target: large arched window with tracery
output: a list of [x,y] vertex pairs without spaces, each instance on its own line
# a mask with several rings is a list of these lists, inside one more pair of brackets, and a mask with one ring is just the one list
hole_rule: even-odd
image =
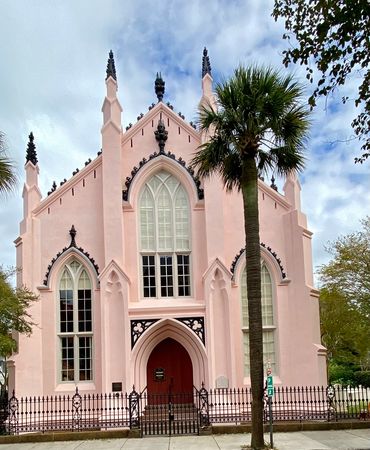
[[59,315],[58,334],[60,351],[58,364],[59,368],[59,377],[60,381],[65,382],[88,381],[93,379],[92,355],[93,335],[92,312],[92,284],[86,269],[76,260],[72,260],[62,268],[58,292],[58,311]]
[[[265,365],[270,364],[273,373],[276,374],[276,363],[275,340],[276,328],[274,320],[273,301],[273,292],[272,279],[268,269],[262,261],[261,268],[261,289],[262,311],[263,339],[263,356]],[[241,278],[241,293],[242,315],[242,324],[244,351],[244,376],[250,376],[249,333],[249,322],[247,292],[247,284],[246,269],[244,268]]]
[[172,175],[165,171],[160,171],[150,178],[144,185],[139,199],[140,243],[142,278],[142,297],[156,298],[169,297],[186,297],[191,295],[190,258],[191,249],[190,236],[190,214],[188,194],[179,181]]

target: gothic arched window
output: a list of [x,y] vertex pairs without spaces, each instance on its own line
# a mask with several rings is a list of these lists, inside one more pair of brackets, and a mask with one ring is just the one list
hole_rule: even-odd
[[[263,341],[263,354],[264,364],[270,364],[273,373],[276,373],[276,363],[275,340],[276,327],[274,323],[273,300],[273,292],[271,276],[265,264],[262,262],[261,269],[261,289],[262,311]],[[242,315],[242,324],[244,351],[244,372],[245,376],[250,376],[249,343],[248,302],[247,297],[247,284],[246,269],[244,269],[241,278],[241,293]]]
[[156,298],[167,297],[183,297],[191,295],[190,265],[190,254],[191,250],[190,237],[190,216],[188,196],[184,188],[178,180],[168,172],[162,171],[153,176],[144,186],[139,200],[140,222],[140,246],[142,275],[143,297],[152,297]]
[[92,380],[93,375],[92,366],[92,344],[93,336],[92,313],[92,288],[91,281],[85,268],[78,261],[74,260],[64,265],[62,269],[58,292],[58,307],[59,317],[58,334],[60,350],[59,365],[59,377],[62,382],[73,381],[85,381]]

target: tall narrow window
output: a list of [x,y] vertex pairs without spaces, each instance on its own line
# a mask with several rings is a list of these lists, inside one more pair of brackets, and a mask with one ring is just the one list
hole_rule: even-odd
[[[270,363],[273,373],[276,373],[275,340],[275,330],[273,310],[273,301],[271,276],[265,264],[262,264],[261,269],[261,289],[262,311],[263,339],[263,352],[264,364]],[[241,295],[242,317],[242,324],[244,351],[244,372],[245,376],[250,376],[249,345],[249,334],[247,288],[246,270],[244,269],[241,279]]]
[[82,265],[74,260],[64,266],[59,284],[59,328],[60,364],[60,380],[63,382],[74,381],[87,381],[92,380],[93,376],[92,367],[92,343],[93,339],[92,312],[92,290],[90,278]]
[[142,276],[143,296],[156,298],[179,297],[191,296],[190,255],[190,224],[189,203],[186,191],[177,179],[166,171],[161,171],[153,176],[145,185],[140,196],[139,214],[140,220],[140,241]]

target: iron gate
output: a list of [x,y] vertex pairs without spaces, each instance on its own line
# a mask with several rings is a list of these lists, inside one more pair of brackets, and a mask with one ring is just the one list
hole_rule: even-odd
[[145,389],[140,395],[138,399],[140,406],[140,428],[143,436],[150,435],[170,435],[199,434],[200,417],[197,405],[198,395],[198,391],[183,393],[171,393],[151,394]]

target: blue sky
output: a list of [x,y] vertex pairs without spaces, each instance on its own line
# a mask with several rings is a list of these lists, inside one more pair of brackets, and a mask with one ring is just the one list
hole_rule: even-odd
[[[0,199],[0,265],[15,265],[14,240],[18,235],[22,211],[23,168],[28,134],[33,130],[39,159],[41,192],[45,195],[55,179],[59,183],[89,158],[93,158],[101,146],[100,128],[102,123],[101,108],[105,93],[105,69],[109,49],[114,50],[119,87],[119,96],[123,109],[123,129],[155,101],[154,82],[156,72],[161,71],[166,84],[165,101],[169,101],[190,120],[194,120],[201,93],[201,61],[203,46],[208,48],[215,81],[228,77],[239,64],[261,63],[283,69],[281,62],[284,47],[282,22],[275,23],[271,16],[273,1],[265,0],[225,1],[218,0],[160,1],[99,0],[54,2],[50,1],[3,0],[0,18],[0,56],[0,126],[6,137],[8,152],[18,166],[19,186],[15,194]],[[360,154],[360,142],[349,139],[353,134],[349,124],[357,112],[352,101],[343,107],[340,100],[344,94],[354,99],[358,80],[353,77],[342,91],[319,103],[313,115],[313,124],[308,144],[306,171],[301,175],[303,211],[308,215],[309,228],[313,231],[314,266],[327,262],[329,257],[324,248],[328,241],[360,228],[359,220],[368,215],[370,200],[369,177],[369,162],[361,166],[354,164],[354,157]],[[305,74],[302,67],[287,68],[304,82]],[[306,86],[308,96],[312,86]],[[282,179],[277,182],[281,190]]]

